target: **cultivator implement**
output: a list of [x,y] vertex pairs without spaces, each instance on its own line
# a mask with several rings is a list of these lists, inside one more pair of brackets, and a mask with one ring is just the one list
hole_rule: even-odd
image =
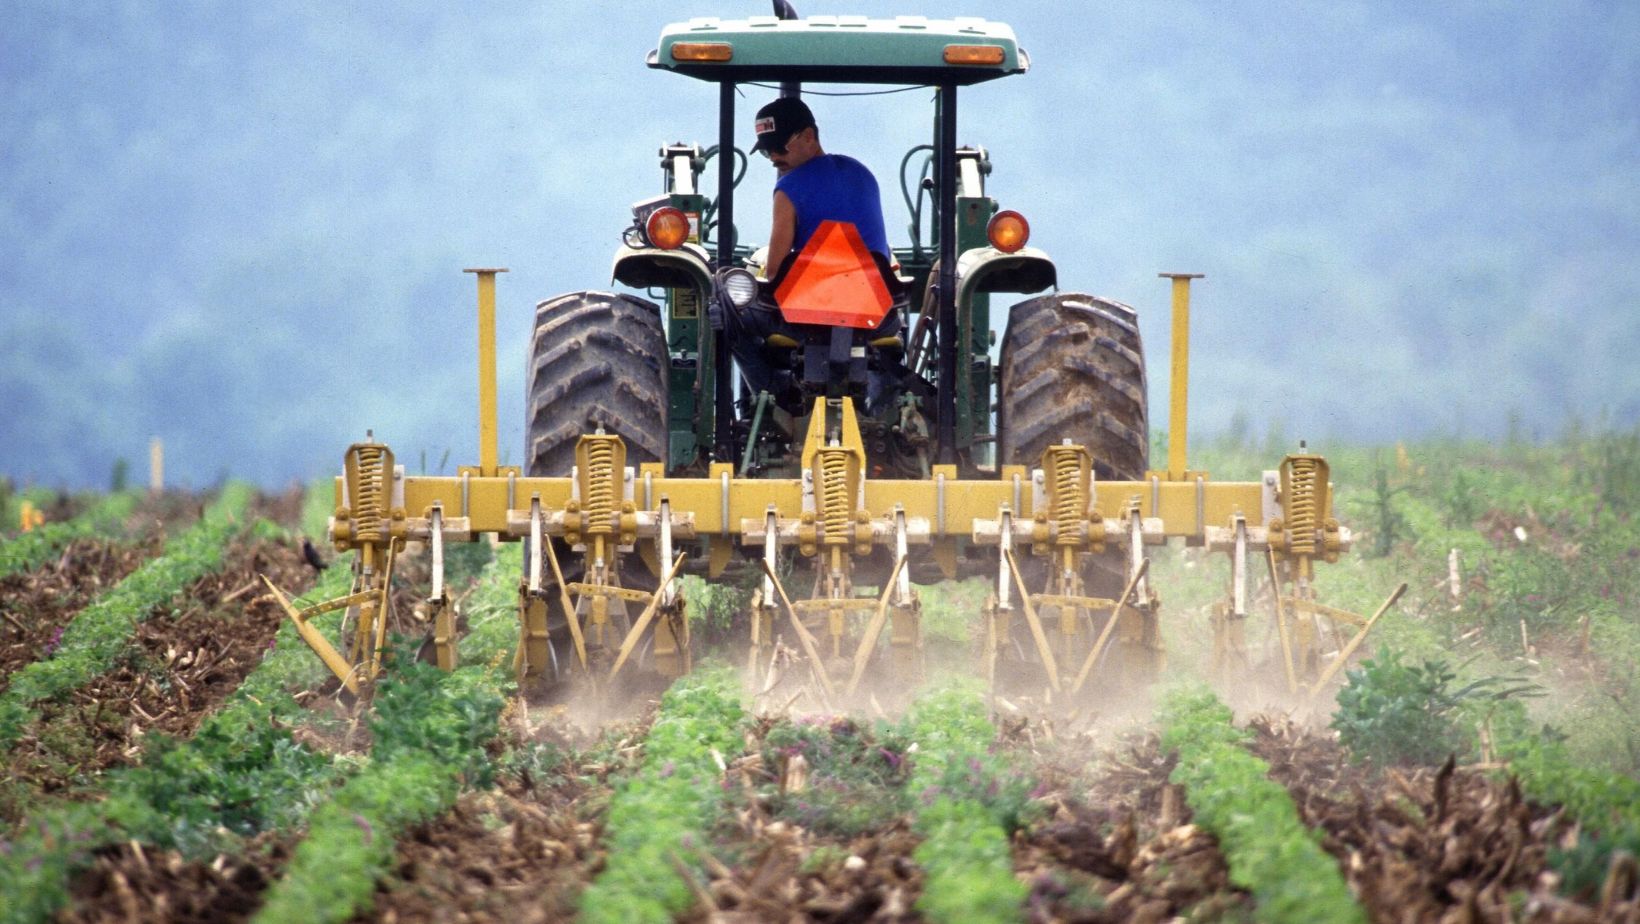
[[[824,698],[853,697],[872,668],[896,685],[913,683],[922,669],[920,605],[912,573],[950,578],[989,571],[994,586],[983,613],[981,671],[995,684],[1004,661],[1026,665],[1024,685],[1050,698],[1142,682],[1164,668],[1160,600],[1150,578],[1150,551],[1173,539],[1226,556],[1227,590],[1213,617],[1215,662],[1222,671],[1252,670],[1243,629],[1254,599],[1249,563],[1264,559],[1287,687],[1294,693],[1323,687],[1394,598],[1369,619],[1319,603],[1312,583],[1316,563],[1333,561],[1350,545],[1350,533],[1333,518],[1327,462],[1307,451],[1290,455],[1258,482],[1217,482],[1186,467],[1181,450],[1143,481],[1101,481],[1086,447],[1067,443],[1047,448],[1036,468],[1001,465],[992,477],[960,478],[956,466],[933,466],[928,480],[873,478],[852,402],[846,399],[817,399],[809,417],[798,478],[737,478],[732,464],[712,464],[704,478],[669,475],[661,463],[628,464],[623,440],[600,432],[580,437],[573,471],[562,477],[530,477],[494,463],[493,448],[453,476],[407,476],[388,447],[371,439],[347,449],[330,534],[337,550],[357,552],[352,593],[302,609],[274,590],[304,638],[350,691],[381,672],[395,559],[414,543],[426,549],[431,561],[431,651],[440,668],[457,666],[456,616],[444,583],[444,547],[490,535],[526,544],[518,587],[519,641],[514,663],[520,679],[579,675],[607,682],[635,662],[669,677],[691,669],[690,632],[676,578],[687,567],[716,579],[735,562],[754,563],[762,575],[751,605],[748,664],[767,664],[783,641],[807,663]],[[345,652],[311,624],[312,616],[346,607]],[[1120,577],[1121,593],[1105,598],[1089,591],[1089,564],[1096,560]],[[493,289],[480,286],[481,313],[493,309]],[[493,409],[493,393],[481,388],[481,413]]]

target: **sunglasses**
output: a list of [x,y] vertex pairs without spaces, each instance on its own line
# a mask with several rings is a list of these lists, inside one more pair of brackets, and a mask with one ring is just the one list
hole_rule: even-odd
[[761,149],[761,153],[767,158],[779,155],[784,156],[787,152],[787,146],[792,138],[794,138],[804,130],[803,128],[793,132],[787,136],[786,141],[778,145],[772,145],[766,146]]

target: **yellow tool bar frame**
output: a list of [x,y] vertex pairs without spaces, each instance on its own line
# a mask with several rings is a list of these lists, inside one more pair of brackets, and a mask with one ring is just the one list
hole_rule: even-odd
[[[1226,526],[1237,513],[1259,526],[1280,515],[1273,471],[1260,482],[1212,482],[1205,473],[1191,473],[1187,480],[1168,480],[1163,472],[1152,472],[1146,481],[1095,481],[1091,508],[1107,520],[1119,520],[1136,503],[1141,518],[1161,520],[1163,536],[1205,542],[1208,528]],[[563,510],[572,498],[573,480],[567,477],[465,476],[395,476],[392,506],[398,517],[424,518],[437,505],[446,517],[446,533],[497,533],[504,539],[520,538],[519,521],[528,517],[532,498],[538,497],[544,510]],[[781,517],[795,517],[803,511],[804,493],[802,480],[733,478],[731,464],[715,464],[708,478],[666,476],[659,464],[644,464],[634,474],[630,497],[637,510],[656,511],[663,497],[670,500],[673,511],[692,513],[694,535],[741,538],[743,531],[759,533],[771,506]],[[911,516],[926,518],[930,539],[972,539],[975,521],[994,519],[1004,504],[1020,519],[1029,521],[1038,513],[1031,472],[1021,466],[1005,466],[997,479],[958,479],[955,466],[935,466],[929,480],[867,479],[864,485],[864,508],[875,517],[890,517],[898,504]],[[336,506],[346,506],[341,478],[336,479]],[[1327,507],[1331,508],[1331,484],[1327,485]],[[755,528],[742,530],[748,520]]]

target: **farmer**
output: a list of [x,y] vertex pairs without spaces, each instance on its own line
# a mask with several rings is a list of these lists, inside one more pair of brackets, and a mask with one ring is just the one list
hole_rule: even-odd
[[800,251],[823,220],[853,223],[867,248],[887,261],[892,256],[885,234],[878,184],[868,168],[852,157],[824,153],[818,137],[818,128],[810,108],[797,97],[781,97],[757,110],[755,124],[757,141],[752,150],[762,152],[777,169],[765,278],[775,279],[793,251]]

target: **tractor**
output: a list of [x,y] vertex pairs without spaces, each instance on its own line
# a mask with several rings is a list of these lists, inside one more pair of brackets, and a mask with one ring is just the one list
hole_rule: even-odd
[[[1227,553],[1232,566],[1214,632],[1222,664],[1242,659],[1252,556],[1266,557],[1289,689],[1318,689],[1359,643],[1371,621],[1316,603],[1312,568],[1349,548],[1350,533],[1332,517],[1327,462],[1311,452],[1292,453],[1258,483],[1217,483],[1185,461],[1190,274],[1172,273],[1174,359],[1168,461],[1151,468],[1145,359],[1136,311],[1122,302],[1062,289],[1054,262],[1031,244],[1028,220],[987,195],[988,151],[958,144],[958,96],[969,87],[1028,72],[1030,60],[1006,24],[969,18],[798,16],[780,0],[773,15],[668,24],[646,65],[717,86],[717,141],[661,147],[662,191],[635,204],[613,258],[612,280],[630,291],[580,291],[539,302],[528,352],[525,465],[497,465],[494,386],[495,269],[478,269],[481,462],[450,477],[405,476],[385,445],[370,439],[346,451],[331,536],[337,549],[358,551],[354,593],[289,614],[344,684],[355,690],[379,672],[392,560],[412,541],[430,545],[435,566],[432,650],[443,667],[455,665],[455,616],[441,590],[442,544],[490,535],[525,542],[516,666],[521,679],[579,674],[609,680],[634,661],[669,676],[689,669],[692,654],[679,574],[753,570],[748,663],[804,662],[824,701],[850,696],[869,672],[908,687],[921,669],[919,583],[982,575],[995,584],[983,614],[982,674],[1019,677],[1049,698],[1150,677],[1163,665],[1158,596],[1148,580],[1147,549],[1175,539]],[[933,104],[931,132],[899,161],[909,240],[871,260],[852,225],[823,226],[790,261],[736,235],[736,193],[748,161],[738,97],[745,86],[792,96],[817,83],[846,92],[913,87]],[[315,613],[347,606],[354,629],[347,655],[309,623]],[[1329,654],[1319,630],[1327,621],[1361,628]],[[757,311],[776,322],[753,329],[735,321]],[[993,323],[1004,330],[993,360]]]

